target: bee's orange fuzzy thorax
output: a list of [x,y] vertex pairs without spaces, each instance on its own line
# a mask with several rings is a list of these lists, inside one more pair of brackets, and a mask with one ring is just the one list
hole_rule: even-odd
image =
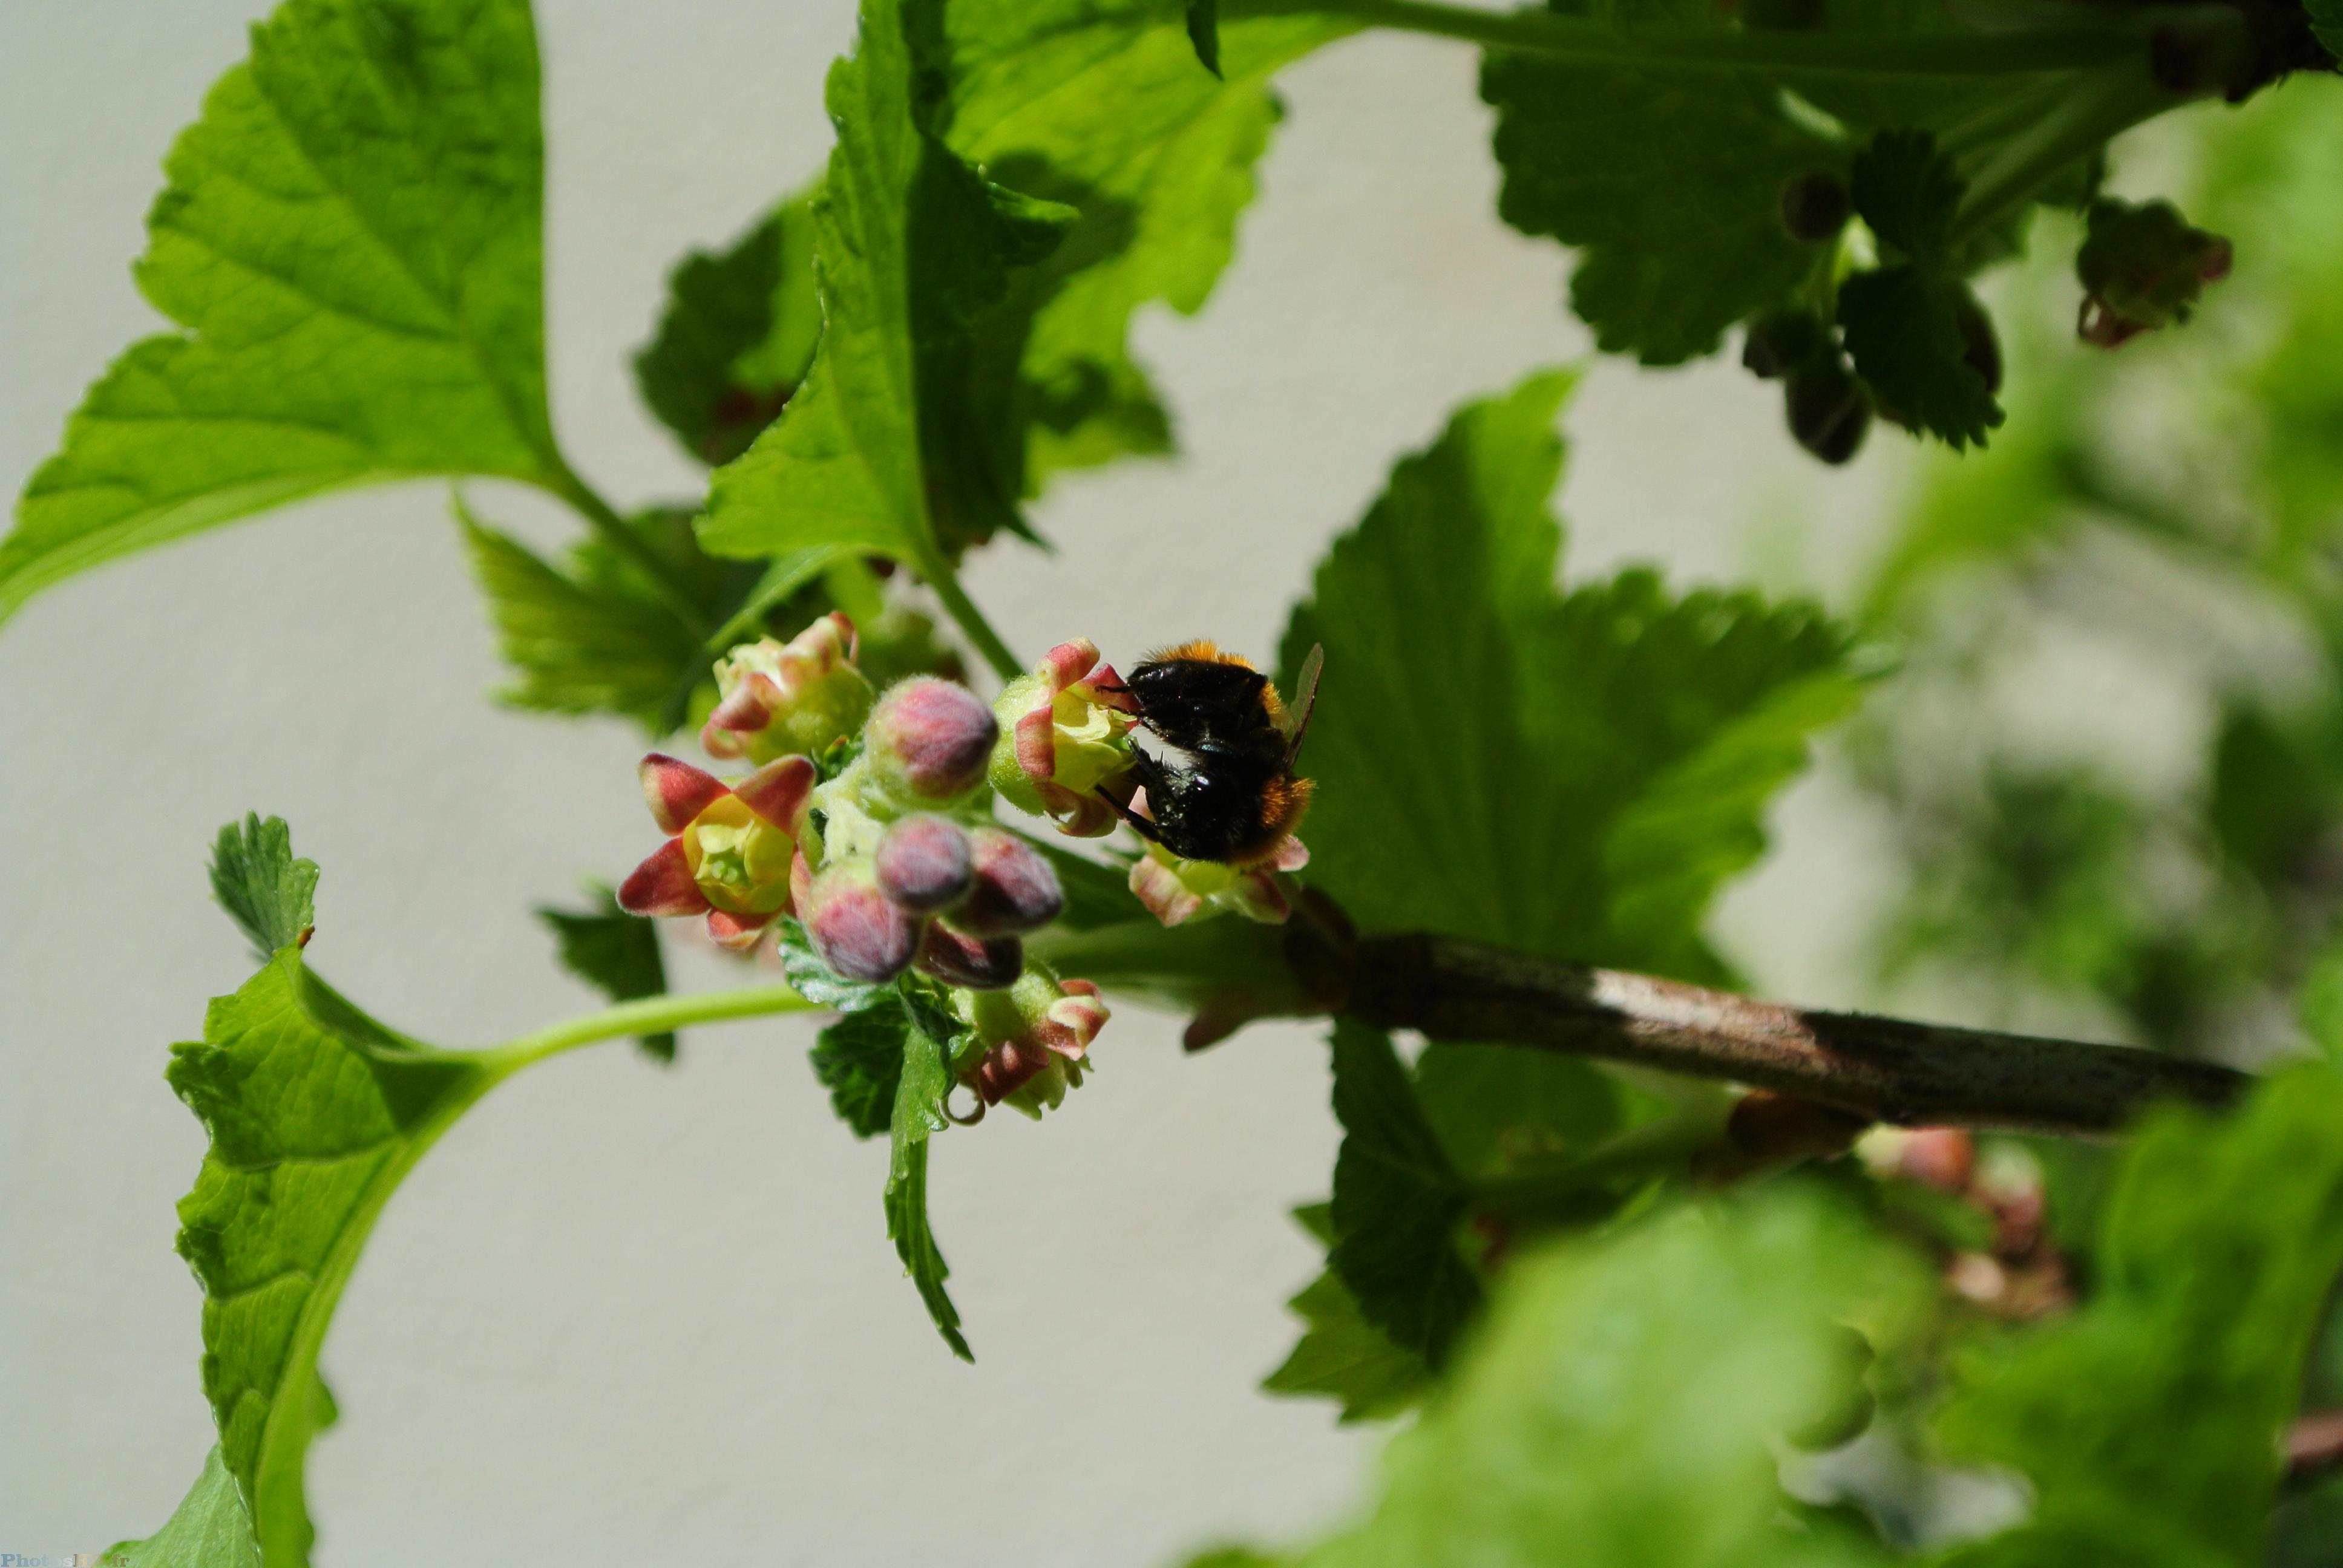
[[1166,648],[1146,655],[1146,662],[1175,662],[1186,660],[1223,663],[1248,668],[1254,668],[1250,660],[1238,654],[1223,651],[1212,639],[1196,639]]
[[1304,818],[1314,789],[1313,780],[1282,776],[1270,780],[1263,788],[1259,838],[1246,846],[1231,861],[1241,868],[1257,865],[1272,859]]

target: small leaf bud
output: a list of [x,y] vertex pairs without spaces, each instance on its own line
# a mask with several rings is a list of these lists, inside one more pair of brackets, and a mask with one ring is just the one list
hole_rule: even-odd
[[900,819],[888,827],[874,850],[874,866],[879,886],[892,901],[916,914],[930,914],[960,902],[970,890],[973,873],[972,851],[967,830],[947,818],[920,812]]
[[894,978],[910,964],[919,946],[920,921],[881,892],[871,867],[867,861],[853,861],[827,868],[812,879],[800,916],[811,943],[826,966],[843,979],[880,984]]
[[1023,947],[1016,937],[979,938],[956,930],[941,921],[930,921],[926,928],[915,964],[920,971],[951,985],[975,990],[993,990],[1008,988],[1016,981],[1023,969]]
[[965,932],[980,937],[1017,935],[1041,928],[1056,919],[1063,909],[1064,896],[1055,869],[1037,849],[1015,835],[997,828],[980,827],[970,831],[973,877],[967,897],[949,916],[950,922]]
[[1819,170],[1795,176],[1785,182],[1780,193],[1780,210],[1783,226],[1792,238],[1803,244],[1819,244],[1835,238],[1852,214],[1852,200],[1846,185],[1835,174]]
[[919,677],[896,684],[880,699],[865,731],[868,746],[865,756],[876,777],[895,794],[915,802],[940,803],[962,797],[981,784],[999,729],[991,709],[965,688],[933,677]]

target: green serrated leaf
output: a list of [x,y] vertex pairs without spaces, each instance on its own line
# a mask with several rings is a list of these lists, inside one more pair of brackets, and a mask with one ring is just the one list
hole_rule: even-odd
[[1916,261],[1933,266],[1943,258],[1952,226],[1966,186],[1949,157],[1937,150],[1934,137],[1923,132],[1894,131],[1878,134],[1854,160],[1849,190],[1856,211],[1879,238]]
[[1756,1568],[1885,1566],[1888,1553],[1857,1537],[1823,1534],[1789,1516],[1776,1474],[1781,1434],[1805,1427],[1844,1394],[1845,1332],[1835,1320],[1906,1297],[1920,1282],[1846,1216],[1818,1205],[1808,1193],[1775,1189],[1725,1211],[1683,1207],[1612,1234],[1533,1251],[1509,1264],[1484,1328],[1459,1360],[1438,1401],[1386,1451],[1383,1493],[1363,1525],[1299,1559],[1312,1568],[1523,1568],[1558,1563],[1602,1563],[1606,1568],[1680,1568],[1691,1563]]
[[1913,264],[1900,264],[1845,278],[1839,292],[1838,317],[1846,349],[1857,371],[1887,415],[1957,449],[1985,445],[1988,432],[2005,420],[1986,374],[1979,366],[1978,331],[1991,337],[1981,307],[1964,285]]
[[2343,0],[2306,0],[2305,9],[2311,22],[2311,29],[2319,43],[2332,55],[2343,60]]
[[1436,1370],[1443,1363],[1463,1325],[1480,1304],[1480,1284],[1459,1249],[1456,1232],[1466,1208],[1463,1187],[1417,1103],[1407,1072],[1385,1034],[1343,1019],[1332,1031],[1333,1106],[1345,1134],[1335,1165],[1331,1216],[1336,1238],[1329,1252],[1329,1269],[1352,1293],[1366,1321]]
[[302,1487],[307,1444],[332,1407],[317,1394],[316,1360],[341,1292],[384,1202],[420,1154],[496,1078],[474,1060],[446,1055],[382,1028],[308,973],[298,948],[286,947],[237,993],[211,1003],[203,1041],[175,1045],[167,1080],[206,1127],[212,1141],[194,1188],[179,1205],[179,1248],[205,1291],[203,1381],[219,1432],[225,1467],[249,1503],[257,1543],[270,1568],[303,1568],[313,1539]]
[[1051,472],[1172,449],[1172,423],[1147,376],[1129,355],[1129,324],[1141,307],[1159,301],[1185,315],[1199,310],[1232,254],[1238,220],[1254,193],[1253,171],[1281,114],[1267,84],[1276,70],[1353,28],[1338,17],[1302,16],[1232,19],[1217,27],[1219,79],[1198,69],[1189,0],[955,0],[943,12],[952,90],[947,139],[957,153],[1017,189],[1069,205],[1080,213],[1057,250],[1015,277],[1009,303],[983,337],[976,366],[978,397],[992,409],[1003,469],[1021,472],[1022,494],[1037,495]]
[[960,1316],[944,1286],[950,1272],[928,1221],[926,1204],[928,1151],[924,1138],[912,1144],[903,1158],[901,1176],[890,1180],[885,1196],[888,1232],[938,1332],[959,1359],[971,1363],[975,1358],[961,1331]]
[[2035,1502],[2028,1523],[1952,1555],[1959,1568],[2086,1563],[2190,1565],[2259,1562],[2282,1462],[2278,1437],[2297,1409],[2307,1351],[2343,1261],[2343,1082],[2324,1064],[2294,1069],[2267,1082],[2227,1119],[2174,1109],[2156,1112],[2131,1140],[2105,1213],[2089,1300],[2075,1315],[2019,1332],[1970,1359],[1940,1431],[1956,1454],[2015,1469],[2027,1478]]
[[1423,1357],[1400,1347],[1364,1317],[1355,1297],[1334,1273],[1323,1273],[1287,1303],[1307,1326],[1286,1360],[1262,1382],[1263,1391],[1275,1394],[1332,1398],[1340,1403],[1342,1423],[1384,1419],[1403,1413],[1421,1402],[1433,1385],[1433,1372]]
[[816,258],[825,325],[811,368],[780,419],[739,459],[718,471],[700,538],[717,555],[759,556],[822,547],[847,547],[930,568],[1001,528],[1021,528],[1014,477],[999,472],[997,447],[981,437],[968,371],[978,333],[1005,300],[1011,268],[1046,255],[1073,219],[1072,210],[1022,196],[988,180],[943,145],[932,128],[938,106],[921,83],[940,69],[937,0],[864,0],[856,50],[831,68],[825,98],[840,136],[814,213]]
[[537,49],[527,0],[289,0],[254,30],[251,56],[212,88],[201,118],[173,148],[136,276],[145,296],[183,329],[138,342],[96,384],[67,426],[62,448],[32,476],[0,554],[0,618],[43,588],[95,564],[328,488],[422,475],[486,475],[553,485],[564,474],[546,410],[540,303],[541,149]]
[[1814,267],[1814,252],[1791,237],[1780,218],[1781,186],[1795,175],[1844,168],[1845,153],[1787,114],[1773,83],[1720,74],[1646,75],[1628,68],[1491,52],[1482,66],[1481,94],[1497,111],[1493,146],[1503,174],[1498,213],[1513,227],[1579,248],[1570,302],[1607,352],[1634,354],[1648,365],[1674,364],[1715,351],[1726,328],[1787,293]]
[[1199,62],[1216,77],[1221,75],[1218,6],[1218,0],[1185,0],[1185,27]]
[[1854,700],[1846,638],[1815,609],[1733,593],[1669,598],[1654,574],[1637,571],[1562,596],[1554,586],[1562,533],[1547,505],[1563,457],[1553,423],[1571,377],[1545,373],[1506,395],[1462,408],[1434,447],[1401,463],[1368,518],[1332,546],[1282,640],[1286,680],[1313,643],[1325,646],[1324,682],[1300,766],[1320,787],[1303,834],[1313,853],[1309,873],[1367,930],[1433,930],[1560,959],[1718,980],[1725,973],[1698,930],[1715,887],[1761,852],[1763,804],[1803,763],[1807,735]]
[[859,1138],[871,1138],[890,1131],[903,1071],[908,1022],[898,998],[889,1002],[845,1016],[821,1030],[809,1056],[817,1079],[829,1092],[834,1111]]
[[98,1559],[107,1568],[261,1568],[261,1559],[245,1508],[217,1446],[208,1452],[201,1476],[160,1531],[143,1541],[118,1543]]
[[254,945],[256,957],[264,961],[278,950],[300,941],[315,924],[314,894],[319,874],[316,862],[292,855],[288,825],[281,819],[250,813],[242,823],[224,826],[216,840],[209,872],[214,897]]
[[818,185],[786,199],[726,250],[690,253],[669,275],[668,299],[656,336],[633,361],[639,389],[650,410],[701,460],[719,466],[739,456],[776,417],[804,379],[820,333],[820,308],[814,276],[812,206]]
[[[488,528],[458,499],[456,507],[478,580],[496,628],[502,655],[520,678],[498,692],[498,699],[514,707],[566,714],[608,712],[633,718],[655,737],[672,730],[693,678],[709,678],[702,642],[630,566],[622,566],[598,542],[578,546],[565,567],[558,567],[508,535]],[[653,512],[629,524],[647,536],[663,534],[673,514]]]
[[[560,961],[570,972],[617,1003],[666,994],[667,979],[656,921],[624,912],[608,885],[596,883],[588,886],[589,909],[580,911],[539,905],[534,912],[556,937]],[[674,1062],[678,1040],[672,1030],[637,1037],[637,1044],[649,1057],[663,1063]]]

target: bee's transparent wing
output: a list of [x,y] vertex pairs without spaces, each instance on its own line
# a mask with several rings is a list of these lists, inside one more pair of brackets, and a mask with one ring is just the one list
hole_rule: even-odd
[[1322,643],[1313,646],[1304,659],[1298,675],[1292,699],[1284,717],[1284,727],[1288,740],[1287,765],[1291,766],[1300,749],[1313,710],[1324,659]]

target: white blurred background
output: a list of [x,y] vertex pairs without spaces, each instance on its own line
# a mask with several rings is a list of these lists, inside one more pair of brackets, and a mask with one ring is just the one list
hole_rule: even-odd
[[[416,1563],[1157,1563],[1222,1536],[1292,1537],[1360,1495],[1377,1436],[1336,1429],[1330,1407],[1256,1393],[1294,1334],[1281,1303],[1317,1266],[1285,1208],[1323,1195],[1334,1146],[1322,1047],[1306,1028],[1259,1028],[1203,1059],[1181,1059],[1175,1020],[1124,1010],[1101,1042],[1097,1079],[1044,1127],[1003,1116],[938,1145],[933,1216],[980,1362],[960,1366],[936,1340],[883,1235],[880,1152],[835,1124],[804,1061],[812,1025],[780,1021],[699,1031],[668,1072],[617,1045],[558,1060],[503,1088],[447,1138],[393,1201],[348,1292],[324,1358],[344,1413],[310,1467],[322,1561],[341,1568]],[[558,970],[528,906],[627,869],[652,842],[630,772],[639,738],[618,721],[566,723],[489,707],[500,672],[438,488],[420,484],[312,503],[110,568],[50,592],[0,632],[0,1552],[89,1553],[160,1524],[213,1441],[197,1380],[199,1293],[169,1242],[204,1139],[161,1079],[166,1049],[248,970],[240,938],[209,904],[201,862],[217,825],[251,809],[285,815],[324,872],[315,960],[343,990],[403,1030],[453,1044],[487,1043],[595,1004]],[[972,568],[970,588],[1022,649],[1088,631],[1115,657],[1199,634],[1266,654],[1314,557],[1456,401],[1590,347],[1561,307],[1565,256],[1499,226],[1473,53],[1432,40],[1370,36],[1329,48],[1281,80],[1289,109],[1233,266],[1200,317],[1145,317],[1138,338],[1181,417],[1185,457],[1063,484],[1037,511],[1055,558],[1005,543]],[[819,79],[850,35],[852,0],[539,0],[550,163],[548,325],[558,430],[579,469],[622,503],[696,492],[696,472],[635,403],[627,367],[680,251],[728,239],[826,154]],[[258,0],[12,0],[0,9],[0,474],[16,489],[107,359],[158,324],[128,281],[164,150],[266,7]],[[1892,431],[1848,473],[1825,474],[1780,432],[1777,391],[1722,363],[1665,375],[1599,366],[1568,414],[1570,571],[1656,558],[1679,579],[1845,584],[1902,467]],[[1776,813],[1783,850],[1720,911],[1719,939],[1771,991],[1849,1003],[1875,832],[1831,785],[1808,784]],[[549,542],[570,526],[535,498],[481,486],[482,509]]]

